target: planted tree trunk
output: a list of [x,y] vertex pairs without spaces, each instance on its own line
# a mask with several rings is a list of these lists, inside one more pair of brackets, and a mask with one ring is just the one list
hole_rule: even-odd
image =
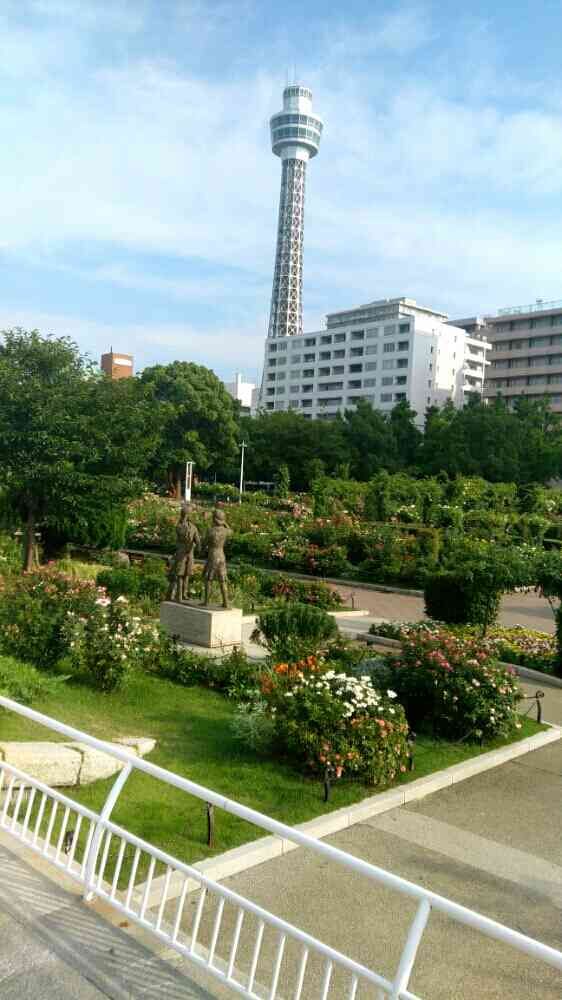
[[32,571],[35,567],[37,563],[36,554],[35,529],[35,518],[33,508],[30,507],[28,511],[24,540],[24,548],[23,569],[28,572]]

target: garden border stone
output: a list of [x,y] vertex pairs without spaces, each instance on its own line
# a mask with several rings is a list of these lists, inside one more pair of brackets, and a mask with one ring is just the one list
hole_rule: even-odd
[[[413,781],[405,785],[367,798],[356,804],[339,809],[297,825],[296,829],[318,839],[334,834],[374,816],[388,811],[471,777],[562,739],[562,727],[547,723],[548,729],[498,749],[487,752]],[[220,881],[297,849],[299,845],[279,837],[269,835],[194,864],[193,867],[210,878]],[[165,875],[152,880],[147,907],[152,908],[159,904]],[[171,900],[180,894],[184,879],[180,874],[171,877],[167,899]],[[200,884],[194,879],[188,881],[188,892],[197,890]],[[135,887],[135,892],[142,897],[145,887],[145,883]]]

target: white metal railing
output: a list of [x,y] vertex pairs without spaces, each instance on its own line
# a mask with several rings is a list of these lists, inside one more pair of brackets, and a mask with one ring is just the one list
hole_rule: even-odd
[[[420,1000],[408,988],[419,946],[432,910],[562,971],[562,953],[553,948],[385,870],[364,861],[130,753],[125,749],[95,738],[0,695],[1,706],[74,740],[110,755],[124,764],[99,814],[0,760],[0,791],[5,790],[0,812],[0,828],[82,884],[86,898],[99,897],[241,996],[258,1000],[281,1000],[280,980],[284,999],[356,1000],[359,996],[405,1000]],[[136,769],[199,798],[277,836],[301,846],[373,882],[418,902],[395,974],[391,980],[329,946],[277,916],[112,822],[110,814],[129,775]],[[163,875],[161,894],[151,903],[151,891],[158,868]],[[139,889],[137,873],[148,864],[148,875]],[[186,901],[194,893],[199,893],[193,915]],[[240,948],[243,925],[247,932],[247,948]],[[276,940],[264,948],[265,931]],[[109,862],[111,850],[116,860],[112,871]],[[314,990],[308,977],[313,965]],[[181,883],[171,892],[172,879]],[[283,963],[292,948],[292,961]]]

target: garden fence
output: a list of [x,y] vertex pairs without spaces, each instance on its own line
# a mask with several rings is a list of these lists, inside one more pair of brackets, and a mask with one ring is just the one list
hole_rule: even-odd
[[[113,757],[123,765],[99,814],[7,763],[0,760],[0,790],[4,795],[0,811],[0,828],[82,885],[85,899],[99,898],[212,976],[237,995],[258,1000],[384,1000],[421,1000],[408,989],[418,949],[432,911],[562,971],[562,953],[540,942],[398,876],[362,860],[130,753],[125,749],[93,737],[2,696],[0,706],[64,736]],[[339,951],[260,906],[112,822],[111,813],[129,776],[136,769],[287,841],[305,848],[329,862],[417,903],[392,980]],[[432,955],[433,963],[448,963],[448,955]],[[147,869],[146,879],[139,888],[137,874]],[[154,902],[155,885],[162,887]],[[157,869],[164,873],[155,882]]]

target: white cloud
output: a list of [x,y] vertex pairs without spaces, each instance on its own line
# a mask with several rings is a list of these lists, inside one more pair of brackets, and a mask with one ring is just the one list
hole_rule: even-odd
[[[220,79],[160,52],[107,59],[90,49],[92,29],[127,35],[142,30],[150,4],[34,0],[34,10],[47,20],[37,31],[4,13],[6,57],[0,71],[23,87],[10,90],[3,111],[3,182],[0,194],[0,247],[11,259],[21,257],[98,282],[147,291],[187,304],[222,303],[229,320],[222,326],[185,327],[166,323],[117,328],[52,313],[42,318],[81,330],[88,343],[124,335],[147,347],[192,351],[221,368],[260,354],[274,250],[279,173],[268,147],[267,118],[279,108],[281,84],[270,56],[279,39],[228,78],[232,65],[227,59]],[[311,41],[305,76],[327,125],[320,155],[309,167],[305,237],[305,303],[310,324],[318,328],[323,312],[380,296],[406,294],[455,312],[482,311],[518,298],[558,297],[559,230],[556,211],[562,194],[562,126],[553,104],[556,95],[538,82],[509,80],[494,61],[497,45],[479,21],[459,25],[470,70],[470,85],[460,92],[460,61],[429,56],[430,73],[405,56],[442,50],[439,20],[424,5],[407,6],[370,18],[359,31],[352,22],[325,23],[316,49]],[[197,24],[201,24],[201,49],[235,34],[239,18],[256,16],[254,5],[188,3],[174,6],[177,37],[191,40]],[[185,260],[185,279],[151,272],[144,266],[149,254]],[[106,247],[108,263],[88,265],[74,261],[75,246]],[[200,279],[190,273],[190,258],[203,261],[210,276]],[[115,263],[111,250],[138,255],[138,265]],[[69,77],[61,73],[61,47],[73,70]],[[41,85],[25,86],[27,72],[41,75]],[[454,54],[462,43],[448,36],[447,44]]]
[[190,361],[210,367],[222,378],[227,378],[237,369],[244,365],[249,376],[261,362],[263,351],[263,331],[224,324],[212,329],[194,326],[188,323],[103,323],[86,320],[82,316],[36,311],[18,307],[10,308],[4,305],[0,309],[0,330],[18,327],[29,330],[38,329],[43,335],[66,336],[78,343],[81,351],[96,360],[111,347],[134,355],[136,370],[157,363],[167,363],[176,359]]

